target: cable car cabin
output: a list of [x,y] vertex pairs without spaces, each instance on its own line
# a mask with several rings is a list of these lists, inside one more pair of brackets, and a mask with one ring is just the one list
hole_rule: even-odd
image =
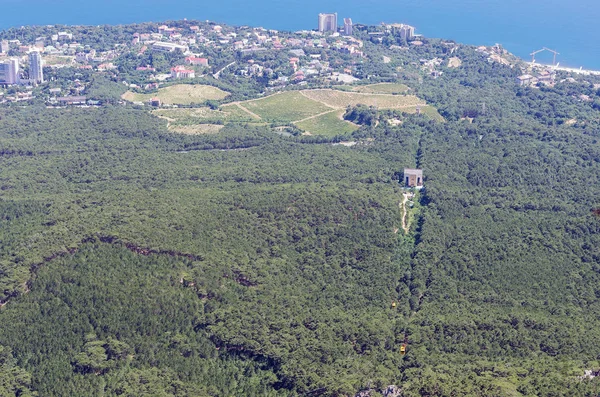
[[391,307],[394,308],[396,307],[396,302],[392,302],[392,303]]
[[406,350],[407,346],[406,344],[402,344],[400,347],[400,353],[401,355],[405,355],[406,354]]

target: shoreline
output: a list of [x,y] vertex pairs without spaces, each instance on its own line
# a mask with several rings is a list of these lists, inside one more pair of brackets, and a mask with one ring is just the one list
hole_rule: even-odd
[[585,75],[600,75],[600,70],[596,70],[579,68],[564,67],[558,66],[558,67],[551,65],[525,61],[526,64],[532,67],[546,68],[550,68],[555,70],[568,72],[580,74]]
[[[178,21],[193,20],[211,22],[235,27],[244,26],[250,26],[259,27],[261,24],[241,24],[235,21],[225,21],[225,17],[211,19],[192,18],[169,16],[165,16],[160,18],[146,18],[134,19],[126,21],[122,20],[114,21],[104,21],[100,23],[93,23],[89,20],[82,23],[71,23],[65,20],[47,24],[41,23],[31,23],[22,25],[18,23],[13,25],[9,24],[0,24],[0,32],[26,27],[62,26],[67,28],[73,26],[99,26],[103,25],[112,26],[122,26],[151,23],[158,24],[173,21]],[[600,69],[580,68],[563,66],[555,67],[551,65],[535,62],[533,63],[527,60],[525,54],[519,55],[508,47],[504,48],[530,66],[538,66],[546,68],[555,68],[556,70],[586,75],[600,75]],[[312,28],[295,29],[290,27],[282,28],[271,27],[271,29],[292,33],[303,30],[315,30]],[[458,43],[476,47],[483,45],[488,47],[492,44],[477,44],[470,40],[454,40]],[[430,38],[445,40],[452,36],[450,32],[444,37],[434,33]],[[357,22],[356,25],[379,26],[379,23],[365,23]],[[269,25],[263,24],[264,27]]]

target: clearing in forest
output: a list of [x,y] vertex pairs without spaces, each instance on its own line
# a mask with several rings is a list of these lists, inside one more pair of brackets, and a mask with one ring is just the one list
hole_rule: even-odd
[[196,108],[157,109],[152,112],[155,116],[168,120],[174,126],[178,125],[213,124],[219,124],[223,122],[251,122],[260,120],[253,117],[238,106],[223,106],[221,110],[213,110],[206,107]]
[[188,135],[194,135],[211,134],[218,133],[225,125],[211,124],[195,124],[197,125],[177,126],[171,126],[169,127],[172,132]]
[[344,110],[331,110],[329,112],[295,123],[297,127],[313,135],[327,135],[334,136],[340,134],[344,134],[352,132],[358,129],[359,126],[343,119]]
[[462,65],[462,61],[457,57],[453,57],[448,60],[448,67],[451,68],[456,68],[461,66]]
[[44,65],[47,66],[59,66],[57,65],[71,66],[75,61],[75,57],[73,56],[64,56],[61,55],[57,56],[45,56],[44,59]]
[[222,100],[230,94],[216,87],[206,85],[178,84],[158,89],[158,93],[150,94],[140,94],[129,91],[122,95],[122,99],[133,102],[145,102],[155,97],[159,98],[164,104],[169,104],[188,105],[194,103],[202,103],[208,100]]
[[[205,108],[183,109],[158,109],[152,113],[169,121],[169,128],[176,133],[178,128],[204,124],[220,124],[232,122],[251,123],[267,123],[294,124],[299,128],[314,135],[327,135],[332,136],[349,133],[360,127],[343,119],[343,114],[348,107],[360,104],[377,107],[381,109],[393,109],[408,113],[415,113],[419,110],[423,114],[434,120],[443,121],[436,109],[428,105],[422,100],[413,95],[399,95],[380,93],[350,92],[328,89],[315,89],[313,90],[289,91],[273,94],[262,98],[225,104],[218,111]],[[356,87],[364,90],[393,92],[406,87],[400,84],[375,84],[368,86]]]
[[425,105],[424,101],[413,95],[401,95],[380,94],[353,92],[346,92],[329,89],[316,89],[314,90],[306,90],[302,91],[302,95],[312,100],[319,102],[332,108],[344,109],[348,106],[355,106],[359,104],[370,106],[375,106],[381,109],[398,109],[414,107],[421,105]]
[[406,93],[409,89],[409,87],[403,84],[397,83],[376,83],[378,84],[373,84],[354,87],[352,91],[365,93],[386,94],[402,94]]
[[255,114],[261,117],[264,121],[287,122],[292,122],[300,120],[331,110],[331,108],[317,101],[305,97],[301,92],[295,91],[289,91],[278,94],[271,95],[261,99],[242,102],[240,105]]

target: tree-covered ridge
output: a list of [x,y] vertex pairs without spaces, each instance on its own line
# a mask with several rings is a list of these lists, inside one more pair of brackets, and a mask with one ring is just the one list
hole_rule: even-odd
[[[397,251],[398,206],[399,188],[392,183],[394,167],[379,171],[385,162],[365,147],[362,154],[334,145],[292,141],[256,132],[261,139],[253,144],[253,131],[231,131],[215,137],[175,137],[160,132],[145,113],[110,110],[74,111],[88,127],[85,140],[89,146],[79,143],[77,128],[70,132],[75,147],[60,138],[43,145],[50,149],[47,154],[6,156],[10,160],[18,158],[25,169],[12,169],[3,181],[5,210],[3,247],[10,272],[3,280],[7,295],[15,291],[39,291],[39,277],[25,286],[30,266],[43,273],[57,261],[67,261],[71,254],[81,255],[82,240],[115,241],[140,246],[139,250],[176,251],[193,255],[203,260],[172,277],[194,285],[192,291],[202,307],[194,329],[201,329],[222,351],[237,351],[251,357],[263,357],[277,364],[277,386],[305,391],[324,387],[352,392],[378,373],[371,363],[375,348],[396,361],[396,322],[389,322],[386,314],[375,320],[364,311],[388,306],[397,297],[396,283],[406,262]],[[119,340],[138,353],[141,347],[116,335],[89,328],[77,334],[79,343],[92,331],[99,339],[69,359],[75,375],[107,376],[130,361],[104,361],[107,340]],[[340,354],[360,359],[353,367],[365,374],[362,381],[352,371],[342,378],[336,373],[348,365]],[[416,137],[398,135],[411,149],[399,155],[409,162],[416,151]],[[36,387],[49,393],[64,393],[50,385],[57,375],[48,373]],[[19,118],[29,117],[29,111],[11,111],[4,114],[10,132]],[[23,134],[21,143],[29,145],[47,134]],[[320,362],[305,375],[297,372],[317,356]],[[269,329],[281,329],[280,342],[273,344]],[[19,336],[22,323],[7,321],[8,327]],[[116,129],[106,130],[103,119],[123,124]],[[378,324],[367,335],[360,329],[374,321]],[[5,309],[20,317],[19,310],[11,301]],[[21,177],[32,169],[39,170],[33,180]],[[58,117],[73,118],[73,111],[57,111]],[[264,320],[255,328],[257,309]],[[369,337],[383,327],[387,335]],[[37,199],[22,200],[35,190]],[[105,276],[97,279],[111,288]],[[372,164],[360,172],[358,164]],[[70,131],[66,119],[62,131]]]
[[[154,392],[163,395],[210,395],[214,393],[260,395],[278,395],[267,391],[276,378],[273,374],[261,369],[262,364],[231,357],[219,351],[203,332],[195,332],[204,304],[195,291],[180,282],[180,278],[193,264],[188,260],[172,259],[168,256],[146,257],[120,247],[88,242],[72,257],[58,259],[39,271],[33,290],[13,308],[5,310],[2,334],[5,342],[18,344],[23,349],[14,353],[28,355],[28,365],[36,369],[34,387],[43,395],[147,395]],[[39,346],[34,352],[25,346]]]
[[[558,82],[552,87],[519,88],[513,81],[519,71],[489,61],[471,48],[461,46],[453,53],[464,62],[435,79],[409,66],[421,57],[448,52],[438,41],[427,42],[407,54],[404,72],[382,63],[360,65],[365,75],[388,70],[443,114],[445,124],[396,110],[350,109],[368,111],[371,122],[345,137],[291,137],[275,134],[269,126],[233,124],[210,136],[170,135],[164,121],[139,110],[123,107],[79,109],[3,108],[0,113],[0,282],[4,304],[0,311],[0,395],[162,395],[168,396],[273,395],[352,395],[369,388],[372,396],[393,390],[403,396],[594,396],[598,381],[578,378],[587,370],[599,369],[597,340],[600,254],[599,221],[591,212],[599,206],[599,160],[595,78]],[[406,166],[423,168],[426,188],[416,195],[408,235],[401,228],[401,188],[397,182]],[[367,41],[365,51],[374,57],[401,51]],[[399,354],[402,343],[407,343],[407,355]]]

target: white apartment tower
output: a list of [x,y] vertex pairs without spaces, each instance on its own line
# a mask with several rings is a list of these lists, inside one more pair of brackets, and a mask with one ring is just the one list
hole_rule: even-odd
[[19,81],[19,60],[15,58],[11,58],[0,63],[0,84],[17,84]]
[[326,13],[320,13],[318,17],[318,30],[321,32],[336,32],[338,27],[337,18],[337,13],[328,14]]
[[43,63],[42,58],[39,52],[35,51],[29,54],[29,64],[30,68],[29,75],[31,81],[35,83],[44,83],[43,70]]
[[402,40],[411,40],[414,36],[415,28],[409,25],[402,25],[400,28],[400,36]]
[[351,18],[344,18],[344,35],[349,36],[351,36],[353,33],[353,23]]

